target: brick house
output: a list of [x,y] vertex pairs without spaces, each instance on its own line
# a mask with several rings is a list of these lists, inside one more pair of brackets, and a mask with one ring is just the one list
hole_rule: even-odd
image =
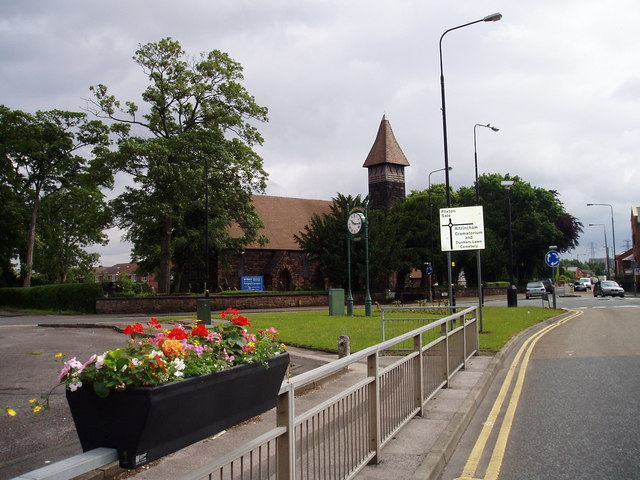
[[94,280],[99,283],[104,282],[115,282],[121,279],[122,276],[127,275],[131,281],[148,283],[154,290],[157,290],[158,284],[155,273],[148,275],[143,275],[137,274],[138,266],[136,263],[122,263],[107,267],[101,266],[94,269]]

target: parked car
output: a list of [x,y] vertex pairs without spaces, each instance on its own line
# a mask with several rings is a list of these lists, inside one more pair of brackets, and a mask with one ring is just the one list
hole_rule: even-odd
[[585,283],[584,282],[576,281],[573,283],[574,291],[587,291],[587,287]]
[[593,291],[594,297],[599,296],[603,297],[608,296],[615,296],[624,297],[624,290],[617,282],[610,280],[604,280],[599,282],[594,286]]
[[576,280],[583,285],[584,285],[584,290],[580,290],[582,291],[591,290],[592,288],[592,283],[590,278],[580,278]]
[[553,281],[549,278],[545,278],[538,280],[543,283],[548,294],[549,293],[553,293],[553,292],[555,288]]
[[525,293],[526,299],[533,297],[540,297],[547,293],[546,287],[542,281],[538,281],[534,282],[528,282],[526,288]]

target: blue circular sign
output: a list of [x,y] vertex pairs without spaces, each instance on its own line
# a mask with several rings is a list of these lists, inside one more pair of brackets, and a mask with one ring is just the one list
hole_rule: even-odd
[[548,266],[552,267],[556,267],[559,265],[560,261],[560,256],[558,252],[554,250],[550,250],[552,251],[547,252],[545,256],[545,261]]
[[431,275],[433,273],[433,269],[431,264],[429,263],[426,268],[426,273],[427,275]]

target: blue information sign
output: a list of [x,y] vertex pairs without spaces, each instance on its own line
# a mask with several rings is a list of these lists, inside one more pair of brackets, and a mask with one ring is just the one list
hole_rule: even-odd
[[552,267],[556,267],[559,265],[560,261],[560,256],[558,252],[554,250],[550,250],[552,251],[547,252],[545,256],[545,261],[548,266]]
[[252,291],[264,291],[264,276],[241,276],[240,278],[241,290]]

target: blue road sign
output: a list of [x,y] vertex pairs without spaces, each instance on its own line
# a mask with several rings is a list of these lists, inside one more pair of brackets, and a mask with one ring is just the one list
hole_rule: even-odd
[[431,275],[433,273],[433,269],[431,264],[429,262],[426,267],[426,273],[427,275]]
[[552,267],[556,267],[559,265],[560,261],[560,256],[558,252],[554,250],[550,250],[552,251],[547,252],[545,256],[545,261],[548,266]]

